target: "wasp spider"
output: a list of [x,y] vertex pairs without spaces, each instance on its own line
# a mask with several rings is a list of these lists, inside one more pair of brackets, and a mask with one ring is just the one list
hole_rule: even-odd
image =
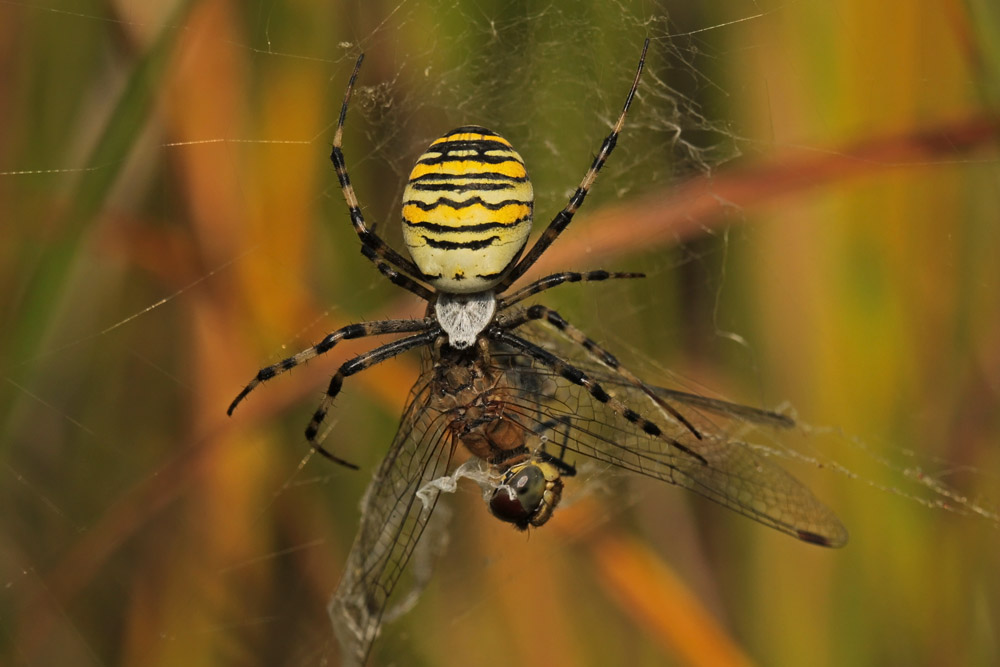
[[736,439],[736,429],[750,422],[785,428],[793,423],[783,415],[645,384],[575,326],[545,305],[522,306],[525,300],[563,283],[641,277],[641,273],[555,272],[514,291],[510,290],[569,225],[615,146],[638,87],[648,46],[647,39],[621,113],[573,195],[525,253],[533,216],[533,190],[521,157],[504,137],[480,126],[463,126],[435,139],[414,165],[404,192],[402,210],[403,236],[410,259],[388,246],[365,221],[349,177],[342,149],[343,128],[351,95],[364,56],[359,57],[346,91],[335,134],[331,156],[363,253],[388,280],[428,302],[423,319],[372,321],[339,328],[310,348],[259,371],[228,408],[229,413],[261,383],[331,350],[341,339],[407,334],[341,364],[305,432],[313,449],[339,464],[355,467],[321,445],[320,428],[346,377],[409,350],[423,349],[422,368],[396,435],[363,500],[361,527],[330,610],[349,652],[363,662],[377,633],[384,607],[434,508],[439,493],[431,483],[447,474],[459,449],[485,462],[495,484],[488,506],[497,517],[523,528],[545,524],[559,501],[564,479],[576,471],[565,458],[569,452],[682,486],[749,517],[805,541],[828,546],[844,545],[848,535],[836,517],[799,482]]

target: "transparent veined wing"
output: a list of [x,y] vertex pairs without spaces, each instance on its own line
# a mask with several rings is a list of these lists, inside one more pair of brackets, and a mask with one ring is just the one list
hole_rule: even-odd
[[[646,385],[655,396],[675,404],[679,403],[716,414],[729,419],[736,419],[755,424],[776,428],[791,428],[795,427],[795,421],[787,415],[778,412],[756,408],[679,390],[656,386]],[[621,379],[609,378],[609,384],[615,385],[621,383]]]
[[[412,392],[396,436],[363,498],[360,528],[329,609],[346,664],[364,664],[376,638],[389,601],[433,513],[441,488],[436,485],[450,470],[457,439],[452,429],[465,402],[503,407],[498,413],[521,429],[523,448],[532,452],[550,443],[562,456],[566,450],[691,490],[743,515],[805,541],[828,546],[842,546],[848,535],[836,516],[800,482],[756,452],[743,440],[746,431],[757,425],[786,429],[795,423],[787,416],[677,390],[632,382],[587,355],[579,347],[541,327],[528,325],[518,331],[586,374],[623,405],[657,424],[660,435],[650,435],[639,422],[628,420],[581,385],[561,375],[543,363],[498,344],[491,345],[491,382],[476,393],[434,395],[434,370],[425,356],[424,372]],[[495,464],[497,480],[509,464]]]
[[[754,424],[786,428],[794,423],[781,414],[644,384],[635,385],[591,357],[573,343],[538,325],[529,325],[519,330],[524,337],[577,367],[627,407],[655,423],[661,432],[658,436],[647,433],[639,423],[625,419],[608,404],[596,400],[586,388],[559,375],[549,367],[520,353],[495,354],[495,362],[508,369],[505,376],[510,397],[507,408],[528,426],[558,421],[549,440],[564,449],[637,473],[683,487],[755,520],[807,542],[836,547],[847,543],[847,532],[837,517],[798,480],[751,448],[743,438]],[[674,416],[678,412],[689,422],[687,426]]]
[[451,418],[447,413],[434,409],[430,389],[430,372],[425,372],[414,388],[394,439],[363,497],[359,530],[349,554],[341,580],[329,604],[329,611],[340,646],[344,665],[363,665],[378,634],[390,596],[397,585],[433,513],[440,491],[427,483],[444,475],[450,466],[453,452],[452,439],[448,426]]

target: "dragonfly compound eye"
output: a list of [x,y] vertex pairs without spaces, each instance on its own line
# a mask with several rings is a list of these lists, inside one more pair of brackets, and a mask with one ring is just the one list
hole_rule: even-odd
[[543,501],[548,482],[542,470],[536,465],[528,465],[518,469],[513,469],[507,473],[503,482],[495,490],[489,504],[491,512],[499,519],[514,524],[521,529],[525,529],[538,511]]

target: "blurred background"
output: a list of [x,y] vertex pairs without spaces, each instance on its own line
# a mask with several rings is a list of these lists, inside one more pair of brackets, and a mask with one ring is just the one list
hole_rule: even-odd
[[253,374],[349,322],[422,313],[417,299],[392,287],[360,255],[328,154],[345,85],[359,51],[367,54],[346,126],[344,151],[366,217],[399,248],[399,199],[409,168],[431,139],[460,124],[482,124],[503,133],[522,152],[536,186],[536,231],[565,203],[622,106],[644,37],[652,38],[646,72],[619,146],[578,218],[537,270],[644,270],[645,282],[559,287],[544,298],[650,380],[795,413],[802,426],[790,434],[761,434],[761,443],[838,513],[852,535],[846,549],[827,550],[796,541],[661,483],[610,475],[586,487],[543,529],[522,535],[492,519],[471,485],[451,497],[447,552],[413,610],[385,628],[371,660],[377,665],[996,664],[1000,659],[997,502],[1000,498],[1000,161],[1000,10],[985,0],[926,2],[500,2],[287,2],[38,0],[0,3],[0,377],[0,662],[13,665],[340,664],[326,609],[357,527],[360,497],[394,432],[418,359],[406,356],[354,376],[338,401],[328,447],[362,467],[357,473],[309,455],[302,432],[337,364],[373,344],[357,340],[259,389],[228,419],[224,409]]

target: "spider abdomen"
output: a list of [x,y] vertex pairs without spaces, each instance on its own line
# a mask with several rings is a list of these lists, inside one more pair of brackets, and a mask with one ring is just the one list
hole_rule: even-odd
[[533,190],[522,159],[507,140],[492,131],[476,126],[466,126],[451,131],[434,141],[413,167],[403,195],[402,217],[404,241],[414,261],[428,282],[441,291],[453,293],[481,292],[492,288],[524,247],[531,229],[533,204]]

